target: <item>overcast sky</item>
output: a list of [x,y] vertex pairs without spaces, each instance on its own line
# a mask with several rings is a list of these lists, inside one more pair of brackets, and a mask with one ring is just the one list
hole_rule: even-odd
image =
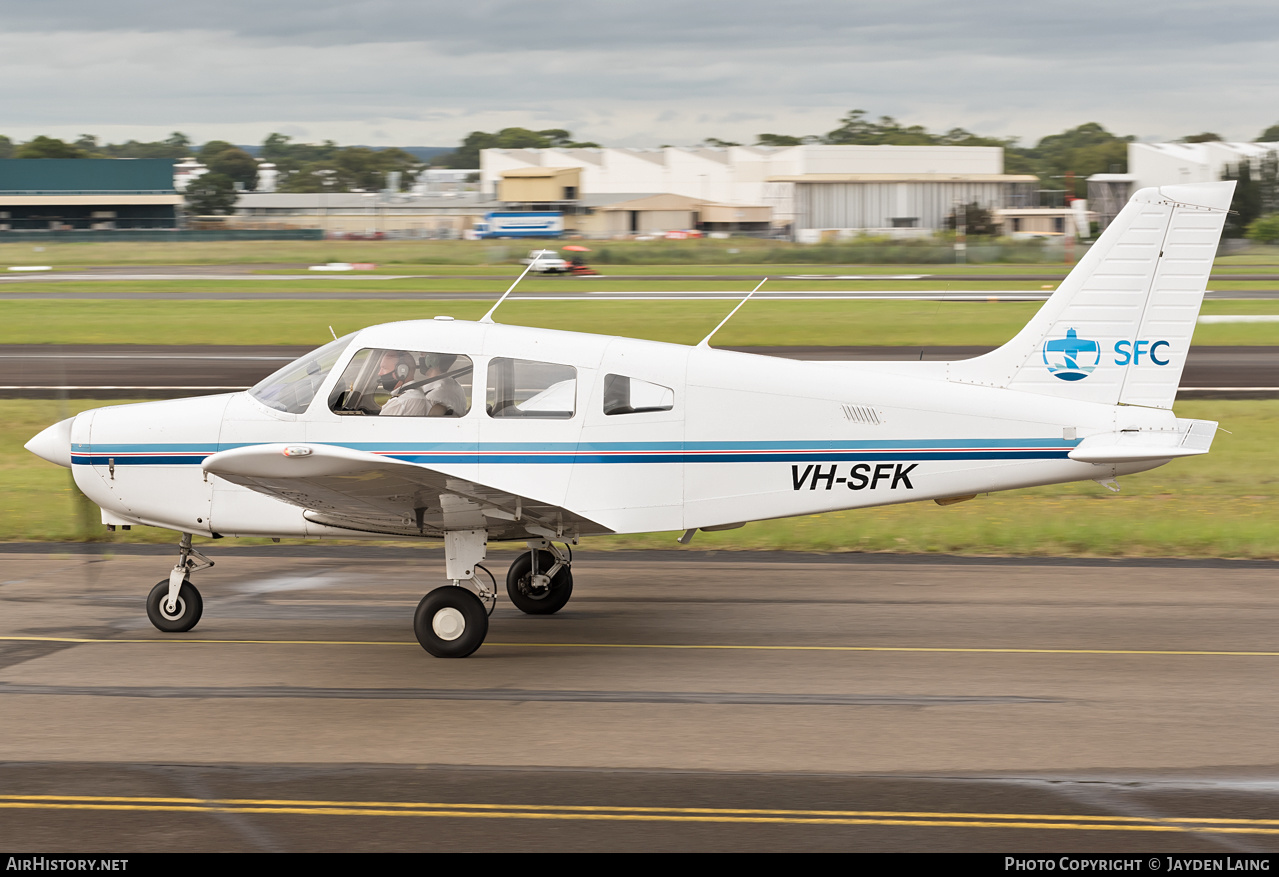
[[1172,139],[1206,130],[1248,141],[1279,120],[1279,3],[1274,0],[1087,0],[1057,3],[995,0],[777,0],[449,0],[289,0],[162,3],[155,0],[0,0],[0,132],[20,142],[40,134],[70,138],[88,132],[110,141],[159,139],[178,129],[200,143],[213,138],[256,144],[274,130],[304,142],[332,139],[344,144],[453,146],[471,130],[566,127],[578,138],[616,146],[693,145],[708,137],[751,143],[758,133],[822,134],[852,107],[940,131],[957,125],[983,135],[1019,137],[1023,145],[1089,120],[1141,139]]

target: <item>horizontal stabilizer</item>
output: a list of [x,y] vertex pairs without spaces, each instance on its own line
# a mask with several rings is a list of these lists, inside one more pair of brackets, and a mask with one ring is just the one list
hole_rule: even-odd
[[1068,455],[1073,460],[1092,463],[1119,463],[1164,460],[1208,453],[1218,426],[1217,422],[1178,419],[1176,430],[1133,430],[1093,435],[1080,442]]

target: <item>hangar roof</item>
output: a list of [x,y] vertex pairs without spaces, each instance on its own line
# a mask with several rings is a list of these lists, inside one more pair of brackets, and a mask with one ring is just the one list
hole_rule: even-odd
[[0,192],[27,195],[174,195],[173,161],[168,159],[2,159],[0,163]]

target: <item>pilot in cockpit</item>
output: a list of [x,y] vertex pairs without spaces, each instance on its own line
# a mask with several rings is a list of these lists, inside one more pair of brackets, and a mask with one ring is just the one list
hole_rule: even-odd
[[[416,362],[413,355],[404,351],[388,351],[382,356],[379,366],[378,380],[382,389],[391,392],[392,396],[380,411],[382,416],[462,416],[469,408],[464,388],[447,372],[458,357],[451,354],[423,353]],[[415,380],[414,376],[419,370],[422,376]]]
[[430,408],[422,388],[413,386],[406,386],[414,377],[417,367],[412,356],[407,351],[386,351],[381,358],[378,373],[378,382],[381,389],[391,393],[391,397],[382,408],[380,414],[386,416],[427,416]]

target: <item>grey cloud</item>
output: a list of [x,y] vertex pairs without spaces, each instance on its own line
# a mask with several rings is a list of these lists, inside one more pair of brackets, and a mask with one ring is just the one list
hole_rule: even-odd
[[223,32],[267,44],[337,46],[369,42],[416,42],[453,55],[482,50],[569,52],[585,44],[617,47],[672,46],[749,50],[779,45],[856,46],[890,43],[930,49],[963,47],[964,52],[1035,52],[1052,56],[1126,44],[1139,48],[1153,40],[1170,49],[1212,42],[1250,42],[1259,34],[1273,34],[1279,26],[1279,5],[1257,0],[1235,0],[1205,8],[1201,2],[1141,0],[1120,3],[1080,0],[1066,5],[982,0],[962,4],[922,0],[859,0],[801,0],[785,4],[773,0],[608,2],[577,0],[473,0],[469,3],[380,0],[349,2],[282,0],[266,3],[231,0],[215,3],[160,4],[151,0],[62,0],[54,3],[6,2],[0,4],[7,31],[176,31],[194,29]]
[[38,4],[0,1],[0,98],[9,128],[66,125],[83,131],[112,126],[240,126],[316,139],[355,140],[379,130],[400,143],[409,129],[415,142],[453,143],[470,130],[507,124],[570,128],[579,137],[613,143],[695,142],[708,135],[743,141],[763,130],[801,134],[829,131],[846,110],[857,107],[938,129],[959,125],[984,134],[1019,135],[1026,141],[1093,119],[1124,133],[1205,128],[1247,137],[1271,122],[1279,73],[1279,4],[1232,1],[1209,8],[1186,2],[1076,2],[1063,7],[978,0],[968,3],[801,0],[787,5],[748,0],[731,3],[653,0],[649,3],[480,0],[462,6],[377,0],[367,2],[170,4],[124,0],[107,4],[75,0]]

